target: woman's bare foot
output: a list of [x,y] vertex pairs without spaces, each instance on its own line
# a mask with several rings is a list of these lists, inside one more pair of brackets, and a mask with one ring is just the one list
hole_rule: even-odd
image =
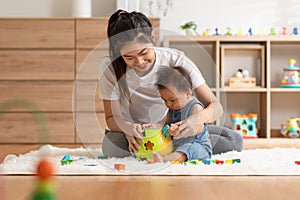
[[156,152],[152,152],[152,155],[154,162],[163,162],[163,158],[160,154]]

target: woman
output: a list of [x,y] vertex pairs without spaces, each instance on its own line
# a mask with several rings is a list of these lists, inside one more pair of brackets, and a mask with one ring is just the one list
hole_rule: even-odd
[[[142,130],[142,124],[158,123],[165,118],[167,110],[155,84],[157,77],[157,72],[160,66],[182,66],[189,74],[192,81],[193,91],[198,100],[204,105],[204,109],[179,122],[179,133],[176,138],[183,138],[196,135],[203,124],[207,124],[215,121],[223,114],[223,109],[220,103],[211,91],[206,83],[201,73],[195,64],[181,52],[175,49],[154,47],[154,36],[150,20],[144,14],[137,12],[127,12],[122,10],[118,10],[109,18],[107,34],[108,32],[110,58],[102,63],[100,75],[100,96],[103,100],[106,120],[109,129],[106,133],[103,141],[102,148],[104,154],[113,157],[123,157],[131,155],[140,148],[136,140],[143,140],[140,134]],[[241,151],[243,144],[242,138],[239,134],[224,127],[209,125],[210,138],[213,149],[213,154],[234,150]]]

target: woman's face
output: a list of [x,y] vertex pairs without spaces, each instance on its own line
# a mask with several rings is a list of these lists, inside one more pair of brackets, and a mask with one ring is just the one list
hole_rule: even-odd
[[145,43],[136,41],[132,41],[127,43],[121,48],[120,53],[128,67],[136,70],[137,74],[141,75],[145,75],[151,68],[155,61],[155,54],[152,43]]

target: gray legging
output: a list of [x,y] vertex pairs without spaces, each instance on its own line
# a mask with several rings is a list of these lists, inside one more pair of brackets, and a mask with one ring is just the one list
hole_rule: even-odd
[[[242,151],[243,145],[243,139],[241,135],[232,130],[225,127],[213,125],[209,125],[208,128],[209,133],[211,142],[213,149],[213,154],[218,154],[223,153],[234,150],[238,151]],[[128,142],[123,132],[113,132],[107,131],[103,140],[102,147],[103,154],[112,157],[125,157],[130,156],[128,149]]]

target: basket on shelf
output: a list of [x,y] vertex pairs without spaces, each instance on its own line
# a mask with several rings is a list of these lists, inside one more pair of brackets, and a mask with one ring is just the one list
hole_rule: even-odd
[[230,78],[229,79],[229,86],[232,87],[256,87],[256,78],[254,77],[241,78],[237,77],[232,77]]

